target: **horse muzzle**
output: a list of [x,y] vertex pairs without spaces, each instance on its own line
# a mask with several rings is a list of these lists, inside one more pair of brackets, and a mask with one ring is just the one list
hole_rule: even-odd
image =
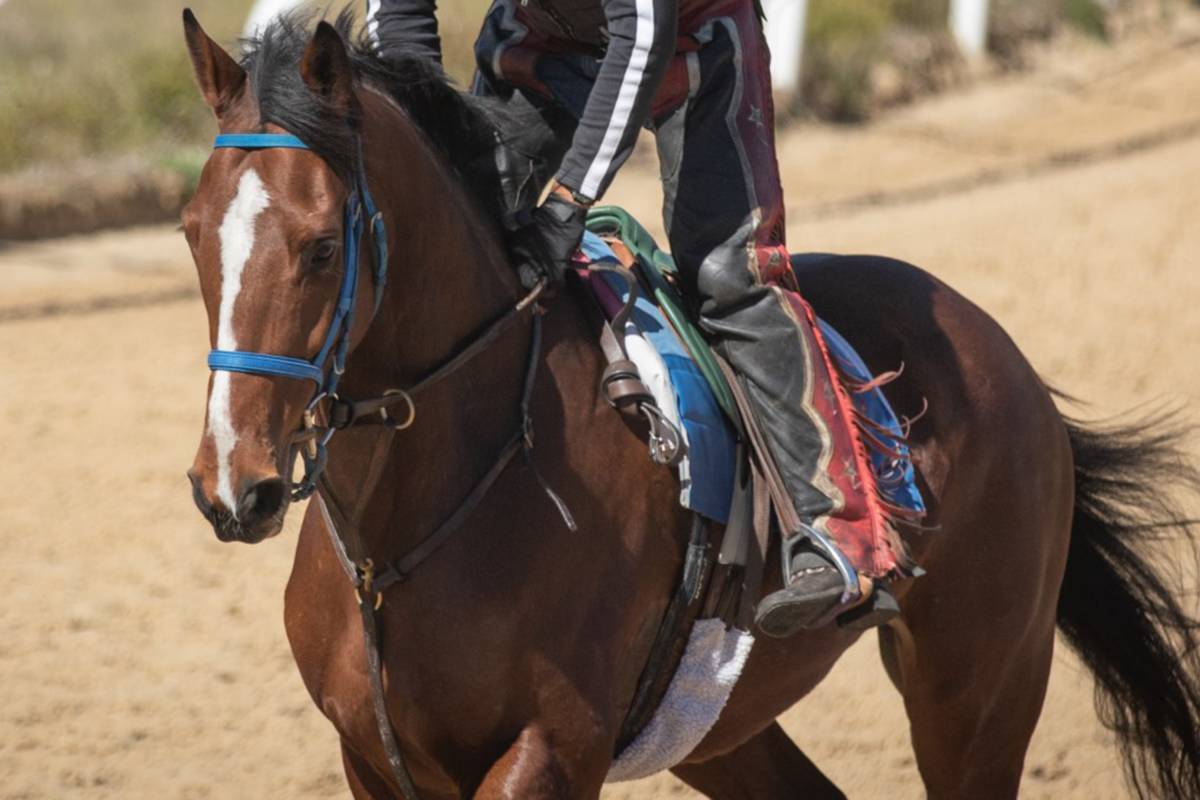
[[202,477],[194,470],[189,470],[188,477],[192,485],[193,499],[199,511],[212,526],[218,539],[223,542],[239,542],[254,544],[276,535],[281,531],[285,515],[290,502],[290,492],[285,481],[280,476],[243,482],[238,498],[236,508],[231,510],[212,501],[205,489]]

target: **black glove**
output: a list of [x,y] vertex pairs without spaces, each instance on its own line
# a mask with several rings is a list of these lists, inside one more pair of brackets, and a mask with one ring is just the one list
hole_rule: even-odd
[[560,284],[580,244],[585,228],[587,208],[571,202],[552,192],[543,203],[533,213],[533,222],[515,232],[512,246],[515,263],[520,271],[522,282],[530,287],[541,277],[547,278],[552,285]]

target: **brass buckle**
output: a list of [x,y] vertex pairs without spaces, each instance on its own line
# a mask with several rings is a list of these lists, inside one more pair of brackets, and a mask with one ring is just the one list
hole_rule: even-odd
[[320,426],[319,409],[322,400],[328,399],[335,404],[340,400],[336,393],[319,392],[309,403],[302,414],[302,427],[297,436],[304,438],[306,456],[310,461],[315,460],[318,456],[320,446],[327,444],[335,429],[330,426]]
[[305,445],[307,457],[311,460],[316,459],[318,453],[317,432],[317,413],[315,408],[310,408],[305,410],[303,417],[303,428],[302,433],[306,435]]
[[358,591],[360,605],[366,596],[374,594],[374,609],[377,610],[381,607],[382,601],[382,593],[374,591],[373,583],[375,574],[375,566],[372,559],[368,558],[358,565],[362,583]]

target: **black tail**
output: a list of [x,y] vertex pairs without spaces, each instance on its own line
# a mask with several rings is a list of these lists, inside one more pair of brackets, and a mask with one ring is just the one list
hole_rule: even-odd
[[1167,415],[1129,427],[1089,428],[1071,420],[1066,421],[1075,461],[1076,499],[1068,562],[1057,610],[1057,620],[1064,637],[1096,676],[1096,708],[1103,723],[1118,735],[1129,779],[1139,798],[1200,798],[1200,625],[1189,612],[1196,596],[1183,593],[1184,578],[1196,578],[1196,525],[1183,514],[1178,498],[1200,492],[1200,473],[1183,458],[1178,445],[1186,432]]

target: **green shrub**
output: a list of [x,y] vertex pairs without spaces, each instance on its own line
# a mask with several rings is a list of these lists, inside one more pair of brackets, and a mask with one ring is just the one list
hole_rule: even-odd
[[806,104],[822,115],[840,121],[860,121],[870,113],[870,77],[872,68],[883,54],[884,34],[893,20],[891,0],[813,0],[810,4],[805,55],[803,92]]
[[1082,32],[1097,39],[1106,40],[1108,36],[1108,32],[1106,24],[1106,11],[1094,0],[1063,0],[1063,16],[1068,23]]
[[940,30],[945,28],[949,13],[949,6],[950,0],[892,0],[893,15],[897,22],[915,28],[923,30]]
[[[251,6],[250,0],[189,0],[176,3],[159,0],[130,0],[84,3],[73,0],[14,0],[0,5],[0,173],[17,170],[36,162],[67,162],[79,158],[138,152],[152,160],[177,148],[204,148],[216,130],[211,115],[196,91],[182,37],[181,9],[189,4],[212,37],[235,53],[237,35]],[[447,65],[462,82],[470,76],[471,42],[488,4],[483,0],[443,0],[440,4]],[[335,12],[343,3],[310,2],[310,6]],[[346,0],[351,8],[362,9],[362,0]]]
[[[36,161],[63,162],[83,157],[134,151],[155,153],[184,141],[201,141],[213,133],[211,118],[195,90],[182,38],[181,4],[149,0],[82,4],[72,0],[15,0],[0,6],[0,172],[14,170]],[[192,0],[191,4],[210,33],[221,42],[233,40],[250,3],[241,0]]]
[[183,194],[188,195],[193,193],[199,182],[200,175],[211,151],[208,147],[182,147],[160,155],[154,162],[154,166],[180,177],[183,182]]

